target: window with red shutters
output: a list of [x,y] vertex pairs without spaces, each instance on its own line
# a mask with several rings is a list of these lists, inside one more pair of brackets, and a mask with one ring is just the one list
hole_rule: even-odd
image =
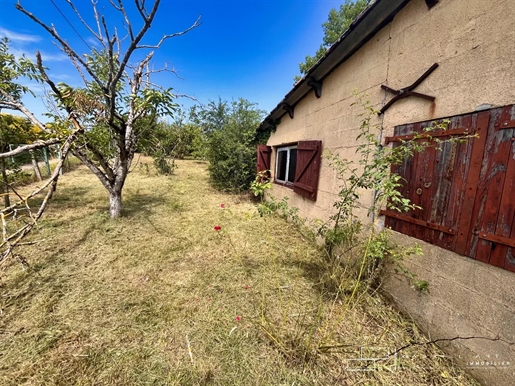
[[313,140],[315,141],[300,141],[297,145],[297,159],[295,177],[293,186],[294,192],[308,199],[315,201],[317,197],[318,184],[322,149],[321,141]]

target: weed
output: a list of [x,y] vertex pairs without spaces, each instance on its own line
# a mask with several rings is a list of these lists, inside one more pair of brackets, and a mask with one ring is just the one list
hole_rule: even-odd
[[271,175],[269,170],[264,171],[260,171],[257,175],[255,179],[250,186],[250,190],[254,196],[259,198],[262,202],[266,191],[272,189],[272,183],[270,179],[270,175]]
[[[402,260],[412,255],[421,253],[421,249],[415,245],[409,248],[400,248],[391,240],[389,229],[378,230],[374,223],[381,209],[386,208],[400,212],[405,212],[420,208],[401,195],[401,188],[405,181],[397,174],[392,172],[392,165],[396,165],[411,157],[416,153],[424,151],[428,146],[435,146],[438,150],[444,141],[431,137],[432,131],[445,130],[449,124],[446,120],[425,129],[423,133],[414,135],[412,139],[403,141],[396,147],[383,146],[380,141],[381,126],[372,124],[372,118],[378,114],[366,99],[366,95],[355,92],[356,104],[363,106],[360,127],[356,138],[358,161],[345,159],[328,151],[325,156],[336,173],[341,185],[337,200],[333,206],[337,211],[317,229],[317,235],[323,238],[330,270],[337,269],[339,264],[357,261],[360,267],[357,272],[358,280],[365,280],[370,284],[378,284],[380,268],[385,260],[392,261],[400,267],[420,290],[427,290],[429,284],[425,281],[416,279],[402,264]],[[368,210],[368,223],[363,223],[363,216],[358,216],[357,212],[362,209],[363,197],[371,191],[373,198]],[[466,141],[469,136],[449,139],[445,141]]]

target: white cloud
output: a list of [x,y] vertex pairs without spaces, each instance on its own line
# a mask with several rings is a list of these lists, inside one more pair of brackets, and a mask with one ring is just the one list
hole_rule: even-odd
[[61,62],[69,60],[68,56],[66,54],[62,53],[51,53],[44,51],[40,51],[42,57],[43,63],[46,62],[50,61],[55,62]]
[[[4,36],[8,38],[12,41],[9,45],[9,52],[17,58],[21,57],[24,55],[34,61],[35,61],[35,56],[36,48],[33,49],[28,47],[36,47],[32,43],[36,43],[41,41],[41,37],[36,35],[22,34],[0,27],[0,37]],[[68,60],[68,57],[64,53],[59,51],[55,53],[39,49],[44,62],[62,62]]]
[[66,81],[73,80],[76,78],[66,73],[62,73],[54,74],[53,72],[51,73],[52,79],[59,81]]
[[[40,50],[41,55],[43,60],[43,63],[48,62],[63,62],[68,60],[68,56],[61,52],[53,53],[47,52],[49,51],[44,51]],[[10,53],[14,55],[17,59],[24,55],[28,58],[35,62],[35,50],[22,49],[15,47],[11,46],[9,49]]]
[[37,42],[41,41],[41,37],[37,35],[22,34],[0,27],[0,37],[6,37],[10,40],[14,42]]
[[90,36],[86,38],[86,42],[93,46],[98,47],[100,47],[100,45],[99,41],[95,38]]

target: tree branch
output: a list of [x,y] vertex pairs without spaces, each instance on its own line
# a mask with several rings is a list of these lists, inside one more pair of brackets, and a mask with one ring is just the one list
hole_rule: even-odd
[[201,21],[201,16],[199,16],[195,22],[190,27],[183,31],[167,35],[164,35],[159,42],[155,45],[139,45],[135,48],[139,49],[143,48],[154,49],[159,49],[162,44],[167,39],[183,35],[195,28],[200,26],[201,24],[200,19]]
[[162,86],[156,86],[158,85],[152,83],[148,80],[150,75],[153,74],[163,72],[168,72],[174,74],[178,79],[183,80],[185,79],[181,77],[180,77],[175,68],[169,69],[167,64],[165,63],[164,67],[159,69],[154,69],[150,70],[147,65],[147,71],[143,72],[143,76],[147,77],[147,84],[152,84],[157,87],[164,89]]
[[[65,140],[62,147],[62,155],[50,178],[41,186],[37,188],[25,197],[9,207],[0,210],[0,214],[4,217],[16,211],[19,206],[25,206],[28,208],[31,221],[14,233],[9,236],[5,236],[6,232],[5,224],[3,226],[4,240],[0,245],[0,249],[6,248],[0,254],[0,263],[4,261],[9,255],[13,255],[13,250],[26,235],[34,228],[46,209],[54,193],[62,168],[73,143],[76,141],[78,135],[84,131],[79,125]],[[35,216],[33,216],[28,205],[28,200],[39,194],[47,188],[50,188],[42,202]]]
[[[72,8],[76,15],[84,26],[88,29],[93,36],[102,43],[103,41],[102,37],[101,35],[97,35],[93,29],[88,25],[82,17],[80,13],[75,6],[72,1],[73,0],[65,0],[70,6]],[[97,14],[96,9],[96,3],[92,0],[92,4],[95,14]]]
[[112,185],[107,176],[84,154],[78,149],[72,150],[72,154],[76,156],[80,161],[90,169],[92,173],[96,175],[99,179],[104,187],[110,192],[112,191]]
[[[402,351],[411,347],[418,346],[424,346],[436,344],[442,342],[450,342],[458,340],[472,340],[474,339],[492,341],[499,341],[504,343],[510,346],[515,346],[515,342],[510,342],[503,339],[498,336],[494,338],[477,336],[471,336],[463,337],[457,336],[452,338],[442,338],[433,340],[426,342],[415,342],[409,343],[405,345],[386,356],[381,358],[376,358],[375,362],[388,360],[390,358],[394,356]],[[370,363],[363,367],[368,367],[373,364]]]
[[44,141],[40,140],[34,142],[34,143],[22,146],[19,147],[11,151],[0,153],[0,159],[4,158],[8,158],[19,154],[29,150],[32,150],[46,147],[50,145],[56,144],[61,142],[61,140],[60,140],[56,138]]
[[[127,121],[127,126],[125,142],[124,147],[129,150],[129,154],[134,147],[134,143],[135,139],[133,134],[134,132],[134,123],[144,112],[143,107],[140,111],[136,111],[135,101],[135,97],[130,97],[129,102],[129,113]],[[140,89],[143,75],[143,72],[145,67],[153,57],[153,52],[150,52],[145,58],[144,60],[139,63],[138,67],[134,70],[133,77],[130,81],[131,93],[133,95],[137,95]]]
[[[110,83],[109,88],[112,92],[116,91],[114,89],[122,76],[129,59],[133,53],[137,48],[139,43],[143,37],[150,27],[154,18],[156,13],[159,6],[160,0],[155,0],[154,4],[150,13],[144,20],[144,24],[134,39],[132,39],[130,44],[124,55],[123,59],[121,60],[119,69],[115,76],[114,76],[111,85]],[[136,4],[140,10],[140,3],[143,10],[144,10],[144,2],[139,2],[142,0],[136,0]]]
[[15,99],[10,95],[0,88],[0,94],[6,99],[2,102],[11,109],[17,110],[21,112],[35,125],[45,133],[51,133],[46,126],[42,123],[24,106],[22,102]]
[[[39,51],[36,52],[37,63],[37,67],[44,81],[50,86],[52,90],[57,96],[60,100],[64,102],[64,98],[62,94],[55,84],[48,76],[43,66],[41,56]],[[68,118],[75,128],[75,137],[79,132],[81,133],[84,131],[76,116],[76,112],[73,110],[65,103],[65,109],[69,114]]]
[[117,0],[119,5],[119,8],[115,5],[113,0],[109,0],[113,7],[122,13],[123,16],[127,25],[127,29],[131,40],[134,40],[133,30],[123,4],[122,0]]
[[435,344],[442,342],[451,342],[457,340],[472,340],[474,339],[492,341],[500,341],[510,346],[514,346],[515,342],[510,342],[503,339],[498,336],[494,338],[477,336],[471,336],[463,337],[458,336],[451,338],[442,338],[433,340],[426,342],[414,342],[407,344],[396,350],[388,356],[390,357],[397,354],[402,351],[410,347],[417,346],[423,346]]
[[143,19],[145,19],[148,17],[148,13],[146,12],[145,5],[145,0],[135,0],[136,8],[137,6],[138,11]]
[[98,35],[99,36],[101,41],[103,42],[103,38],[102,31],[100,26],[98,12],[96,6],[97,2],[94,1],[96,0],[91,0],[91,2],[93,9],[94,17],[97,25]]
[[16,4],[16,8],[38,24],[42,27],[48,32],[60,43],[64,50],[67,55],[75,58],[85,69],[88,73],[95,81],[101,87],[106,91],[105,86],[101,80],[83,59],[70,47],[68,43],[61,38],[58,34],[55,28],[51,28],[41,21],[33,14],[24,9],[19,2]]
[[105,174],[109,180],[114,180],[115,176],[113,171],[109,164],[100,151],[93,145],[85,141],[84,146],[84,147],[93,154],[96,159],[104,170]]

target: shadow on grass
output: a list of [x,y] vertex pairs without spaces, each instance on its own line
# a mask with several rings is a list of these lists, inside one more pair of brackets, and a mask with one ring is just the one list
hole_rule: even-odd
[[256,272],[260,272],[258,271],[263,268],[262,267],[263,263],[259,260],[254,259],[245,254],[245,255],[242,256],[241,264],[244,266],[242,268],[244,269],[247,276],[250,277],[255,277]]
[[73,209],[77,208],[78,206],[82,206],[95,203],[97,200],[99,198],[92,195],[96,188],[81,186],[66,187],[58,186],[56,191],[51,201],[52,205],[58,206],[58,208],[62,210]]
[[[78,209],[81,207],[92,205],[99,207],[98,212],[107,214],[109,210],[109,198],[106,190],[104,196],[98,195],[98,187],[59,187],[51,201],[51,205],[60,210]],[[145,216],[147,217],[153,210],[160,206],[173,209],[181,209],[181,205],[174,200],[155,194],[128,193],[124,195],[122,206],[122,217]],[[92,212],[85,212],[84,217],[88,216]],[[42,200],[38,200],[33,203],[40,204]]]
[[164,197],[157,194],[154,195],[137,193],[132,193],[127,195],[123,201],[123,205],[122,214],[124,217],[143,216],[147,218],[154,212],[154,210],[160,207],[164,209],[170,200]]

